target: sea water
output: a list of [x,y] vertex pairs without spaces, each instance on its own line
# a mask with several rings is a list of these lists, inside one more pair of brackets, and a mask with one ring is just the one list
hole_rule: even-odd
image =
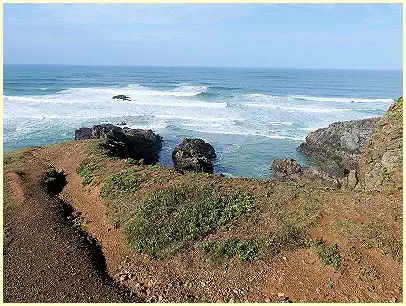
[[[297,150],[298,145],[304,141],[309,132],[335,122],[381,116],[402,93],[402,71],[285,69],[160,67],[21,65],[4,65],[4,150],[8,151],[24,147],[50,144],[74,138],[75,129],[102,123],[118,124],[124,121],[129,128],[151,129],[163,137],[164,143],[160,156],[160,164],[172,167],[171,152],[184,138],[201,138],[212,144],[216,151],[215,171],[235,176],[258,177],[271,177],[270,165],[274,158],[294,158],[306,166],[312,162]],[[115,100],[113,96],[119,94],[128,95],[132,101]]]

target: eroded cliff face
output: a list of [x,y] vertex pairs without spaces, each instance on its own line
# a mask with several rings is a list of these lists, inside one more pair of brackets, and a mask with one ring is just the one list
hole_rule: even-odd
[[402,189],[403,165],[403,159],[402,155],[403,147],[403,98],[401,97],[387,112],[379,122],[360,157],[359,178],[361,188],[369,190],[392,191],[390,190]]
[[322,128],[310,133],[306,138],[306,142],[301,144],[298,149],[305,154],[311,156],[322,163],[320,167],[332,177],[342,178],[346,177],[350,171],[358,169],[360,159],[360,155],[377,124],[380,118],[372,118],[368,119],[332,123],[326,128]]

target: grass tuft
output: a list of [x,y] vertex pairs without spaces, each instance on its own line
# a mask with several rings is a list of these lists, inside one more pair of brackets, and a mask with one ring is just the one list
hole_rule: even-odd
[[284,250],[293,250],[299,248],[305,248],[309,246],[309,242],[310,236],[306,231],[288,223],[285,223],[267,239],[265,243],[266,247],[269,248],[272,254],[277,254]]
[[83,185],[89,185],[93,180],[94,175],[102,168],[104,167],[104,165],[90,159],[84,159],[81,163],[77,169],[76,173],[82,177],[83,177]]
[[126,197],[128,195],[137,191],[142,183],[146,178],[140,176],[134,169],[129,169],[131,170],[126,170],[113,174],[108,177],[106,182],[103,186],[100,195],[104,199],[114,199]]
[[332,265],[335,270],[339,270],[341,268],[342,264],[342,260],[338,252],[337,244],[335,243],[332,244],[328,247],[326,247],[325,242],[322,240],[313,240],[310,244],[311,249],[320,257],[325,265]]
[[247,242],[241,241],[236,238],[226,238],[228,239],[212,240],[205,241],[200,244],[200,247],[208,257],[212,260],[216,262],[220,262],[226,259],[230,259],[237,254],[242,261],[249,261],[255,259],[258,255],[259,250],[258,245],[252,242]]
[[146,252],[153,256],[162,258],[175,253],[183,248],[191,242],[200,239],[208,233],[219,230],[221,226],[226,225],[252,209],[253,198],[246,195],[230,195],[226,197],[219,197],[210,186],[193,186],[181,185],[155,191],[152,195],[141,204],[137,213],[124,224],[124,231],[128,245],[140,252]]

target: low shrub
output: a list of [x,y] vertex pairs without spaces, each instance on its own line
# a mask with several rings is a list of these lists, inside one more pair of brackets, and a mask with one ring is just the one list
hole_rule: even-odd
[[104,165],[95,161],[91,159],[84,159],[81,163],[77,169],[76,173],[82,177],[83,177],[83,185],[88,185],[93,182],[93,177],[100,169],[104,167]]
[[228,239],[211,240],[205,241],[200,244],[200,248],[204,251],[204,253],[210,257],[210,259],[217,262],[232,258],[234,255],[238,254],[240,259],[244,261],[249,261],[254,259],[257,257],[259,248],[256,243],[250,242],[243,242],[236,238],[226,238]]
[[114,199],[121,198],[127,196],[132,193],[136,192],[139,188],[141,184],[145,179],[144,177],[140,177],[139,173],[138,173],[133,169],[129,169],[131,170],[126,170],[113,174],[108,177],[106,182],[103,186],[100,195],[104,199]]
[[210,186],[192,186],[182,185],[155,191],[150,197],[141,204],[137,213],[124,224],[124,230],[128,244],[139,252],[145,252],[156,257],[165,257],[178,251],[194,240],[201,239],[204,235],[217,230],[251,210],[253,205],[253,198],[247,195],[230,195],[226,197],[219,197]]
[[322,240],[315,240],[311,241],[310,245],[312,249],[322,260],[324,264],[328,265],[332,265],[335,270],[339,270],[342,265],[342,260],[338,252],[337,244],[335,243],[332,244],[328,247],[326,247],[325,242]]

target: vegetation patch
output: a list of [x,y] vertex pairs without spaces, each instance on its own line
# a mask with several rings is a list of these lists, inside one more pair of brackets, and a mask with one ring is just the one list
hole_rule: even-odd
[[15,164],[21,160],[25,153],[29,152],[32,148],[33,147],[28,147],[26,148],[17,150],[10,152],[8,152],[4,153],[3,158],[3,166],[5,170],[13,171],[17,171],[19,169],[15,168]]
[[89,185],[93,180],[94,175],[102,168],[104,167],[104,165],[94,160],[90,159],[84,159],[78,167],[76,172],[82,177],[83,177],[83,185]]
[[384,225],[386,221],[379,218],[369,220],[363,223],[353,220],[344,219],[336,223],[335,228],[340,233],[352,239],[361,239],[362,243],[365,248],[371,248],[375,247],[380,249],[382,255],[391,254],[394,259],[401,261],[402,259],[402,250],[403,248],[402,237],[397,237],[392,233],[391,229],[386,228]]
[[339,270],[342,265],[342,260],[338,252],[338,248],[336,243],[331,244],[329,247],[326,247],[325,242],[322,240],[313,240],[310,244],[311,249],[321,258],[324,264],[328,265],[332,265],[335,270]]
[[399,121],[403,122],[403,97],[400,97],[394,106],[391,110],[387,112],[386,116],[388,116],[393,119]]
[[385,167],[383,167],[381,171],[381,181],[384,182],[390,182],[392,179],[392,172]]
[[272,254],[277,254],[284,250],[293,250],[299,248],[305,248],[309,246],[310,236],[305,230],[288,223],[285,223],[280,227],[267,239],[265,243],[266,247],[270,250]]
[[95,139],[91,141],[90,141],[88,145],[88,149],[89,153],[99,156],[104,156],[104,149],[102,145],[106,141],[103,139]]
[[124,224],[124,230],[128,244],[139,252],[145,252],[153,256],[163,258],[180,250],[193,241],[200,239],[205,235],[217,230],[252,210],[254,200],[252,196],[235,194],[221,197],[210,186],[188,185],[181,185],[155,191],[152,195],[141,204],[136,214]]
[[211,240],[205,241],[200,244],[200,247],[208,257],[212,260],[216,262],[220,262],[226,259],[230,259],[238,254],[239,258],[243,261],[249,261],[255,259],[258,255],[259,248],[257,244],[253,242],[248,242],[242,241],[236,238],[226,238],[228,239]]
[[113,174],[108,177],[106,182],[103,186],[100,195],[104,199],[115,199],[125,197],[130,194],[135,192],[140,188],[141,183],[145,181],[145,177],[141,176],[138,172],[133,169],[129,169],[131,170],[126,170]]

